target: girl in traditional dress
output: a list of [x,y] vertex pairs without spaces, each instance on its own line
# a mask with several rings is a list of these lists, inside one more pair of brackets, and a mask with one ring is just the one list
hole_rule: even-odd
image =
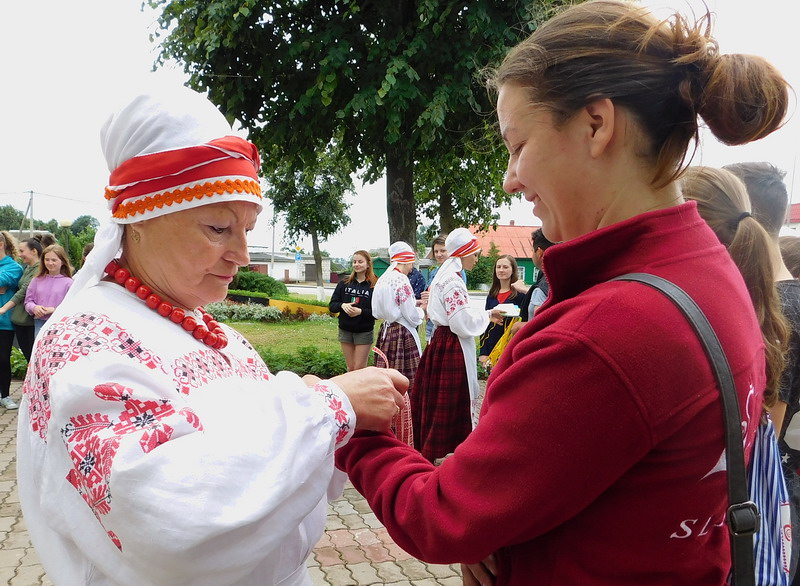
[[475,418],[473,408],[479,391],[475,358],[476,350],[475,338],[485,330],[490,320],[488,312],[470,306],[468,293],[460,273],[462,269],[471,270],[475,265],[480,248],[475,237],[465,228],[457,228],[447,237],[445,245],[449,256],[438,271],[429,289],[428,313],[435,326],[434,334],[422,357],[415,381],[415,390],[411,397],[415,447],[431,462],[444,457],[453,451],[471,432]]
[[[407,243],[399,241],[392,244],[389,248],[391,264],[385,273],[379,278],[374,290],[372,302],[372,311],[375,318],[384,320],[379,333],[377,346],[388,362],[385,366],[396,369],[409,379],[409,396],[413,394],[413,384],[421,353],[421,345],[417,329],[424,317],[424,306],[417,307],[415,296],[407,276],[416,260],[416,254]],[[411,426],[400,426],[396,420],[392,427],[401,440],[412,446]]]

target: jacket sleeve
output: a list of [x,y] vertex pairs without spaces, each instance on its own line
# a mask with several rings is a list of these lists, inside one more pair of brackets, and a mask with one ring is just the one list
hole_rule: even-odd
[[23,273],[22,267],[11,259],[0,270],[0,287],[12,288],[11,287],[16,288]]
[[18,305],[24,304],[25,300],[25,296],[29,285],[34,275],[33,271],[28,272],[24,271],[18,283],[18,290],[11,299],[15,306]]
[[[503,370],[495,369],[489,384],[479,425],[444,463],[436,467],[391,435],[359,433],[336,456],[337,466],[346,471],[357,490],[365,495],[373,511],[399,546],[413,556],[431,563],[476,563],[501,548],[533,539],[570,519],[598,497],[652,447],[651,430],[625,384],[602,356],[573,335],[566,334],[532,344],[515,343],[513,360]],[[582,393],[565,393],[565,389],[592,389],[591,401]],[[569,420],[573,432],[564,434],[563,422]],[[604,441],[586,441],[601,436]],[[581,366],[564,368],[564,364]]]
[[34,309],[37,304],[38,287],[41,280],[37,277],[31,280],[27,289],[25,296],[25,309],[28,313],[32,315]]
[[342,298],[342,294],[344,287],[344,281],[339,281],[331,297],[328,308],[331,313],[339,313],[343,302]]

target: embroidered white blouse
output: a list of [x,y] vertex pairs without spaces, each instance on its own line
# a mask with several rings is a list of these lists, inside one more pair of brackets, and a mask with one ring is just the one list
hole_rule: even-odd
[[308,585],[305,560],[324,530],[328,496],[335,497],[344,484],[344,476],[333,469],[333,451],[350,438],[356,419],[347,397],[332,383],[324,382],[310,389],[293,373],[272,374],[249,343],[225,325],[230,344],[222,352],[209,348],[173,323],[146,308],[142,301],[115,283],[100,282],[61,304],[39,336],[26,380],[19,418],[17,468],[21,505],[36,551],[53,582],[66,585]]
[[388,269],[378,280],[373,291],[372,302],[372,315],[378,319],[383,319],[387,323],[397,322],[406,327],[415,339],[420,355],[422,351],[417,328],[421,324],[425,314],[422,309],[416,306],[416,300],[411,286],[407,276],[396,270]]

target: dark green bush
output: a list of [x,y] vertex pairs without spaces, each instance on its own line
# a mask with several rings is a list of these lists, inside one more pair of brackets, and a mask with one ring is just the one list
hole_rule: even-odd
[[312,374],[324,379],[339,375],[347,371],[345,359],[341,352],[329,352],[321,351],[315,346],[304,346],[299,348],[293,353],[285,353],[263,348],[257,348],[259,353],[269,368],[271,372],[288,371],[294,372],[299,375]]
[[10,360],[11,364],[11,370],[12,378],[17,379],[24,379],[27,372],[28,363],[21,351],[17,347],[12,347]]
[[260,292],[264,293],[270,297],[278,295],[288,295],[288,290],[284,284],[267,275],[253,271],[244,270],[240,270],[234,278],[230,285],[230,289],[236,290]]

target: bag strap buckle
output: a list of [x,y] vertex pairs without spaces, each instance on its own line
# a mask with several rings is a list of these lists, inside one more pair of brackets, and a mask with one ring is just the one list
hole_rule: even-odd
[[742,536],[753,535],[759,531],[761,520],[759,511],[757,505],[752,501],[745,501],[745,502],[733,504],[728,507],[726,515],[726,520],[730,533],[735,536]]

